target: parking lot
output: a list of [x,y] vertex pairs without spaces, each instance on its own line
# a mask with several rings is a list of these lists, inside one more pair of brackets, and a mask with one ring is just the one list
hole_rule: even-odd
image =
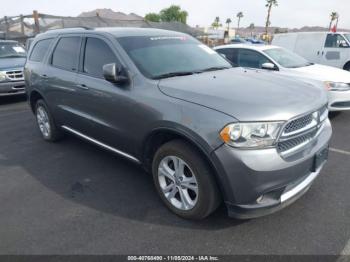
[[36,127],[34,118],[23,98],[0,98],[0,233],[1,237],[0,254],[314,254],[326,254],[331,255],[350,254],[350,173],[350,112],[333,115],[332,120],[334,130],[329,161],[309,192],[293,205],[273,215],[253,220],[239,221],[227,217],[223,207],[203,222],[193,222],[182,220],[171,213],[165,208],[154,190],[151,177],[139,167],[119,157],[71,136],[56,144],[47,143],[42,140]]

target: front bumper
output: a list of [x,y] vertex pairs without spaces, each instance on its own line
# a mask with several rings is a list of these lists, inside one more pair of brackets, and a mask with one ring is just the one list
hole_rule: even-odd
[[1,82],[0,85],[0,96],[5,96],[18,95],[25,94],[25,82],[23,81],[10,81],[8,82]]
[[328,94],[329,100],[329,110],[332,111],[337,111],[350,110],[350,91],[329,91],[329,96]]
[[292,203],[305,193],[319,174],[325,162],[321,164],[317,170],[313,170],[314,160],[315,155],[327,147],[332,133],[332,129],[329,120],[327,120],[322,131],[318,136],[295,155],[287,159],[282,158],[275,148],[260,150],[240,150],[224,145],[213,152],[212,156],[218,172],[221,187],[224,193],[224,197],[229,215],[236,218],[245,219],[258,217],[272,213]]

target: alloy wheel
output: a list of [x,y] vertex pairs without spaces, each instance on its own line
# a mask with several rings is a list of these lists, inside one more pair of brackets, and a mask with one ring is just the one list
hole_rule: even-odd
[[48,138],[51,134],[51,128],[48,113],[47,113],[45,108],[41,106],[40,105],[37,109],[36,114],[37,122],[40,130],[42,134],[45,138]]
[[182,159],[178,157],[174,156],[167,156],[161,160],[158,169],[158,181],[161,189],[165,197],[172,205],[178,209],[183,210],[190,210],[194,208],[198,200],[198,183],[194,173],[186,162]]

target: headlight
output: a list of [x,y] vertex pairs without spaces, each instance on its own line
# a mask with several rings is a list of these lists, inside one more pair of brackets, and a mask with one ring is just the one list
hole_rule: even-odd
[[326,88],[327,90],[332,91],[349,91],[350,89],[350,85],[345,83],[331,82],[325,82]]
[[263,148],[272,146],[275,142],[278,136],[280,130],[284,122],[259,122],[257,123],[236,123],[230,124],[223,128],[220,133],[220,136],[225,143],[234,147],[241,148]]
[[7,78],[5,72],[1,72],[0,70],[0,82],[7,80]]

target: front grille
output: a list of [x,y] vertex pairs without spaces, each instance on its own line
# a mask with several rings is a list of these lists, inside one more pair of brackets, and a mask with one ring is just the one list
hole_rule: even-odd
[[317,131],[316,129],[315,131],[313,131],[304,135],[299,136],[282,142],[279,142],[277,146],[279,151],[281,152],[285,152],[294,148],[307,142],[308,142],[316,135]]
[[313,115],[311,114],[305,116],[292,121],[287,124],[284,130],[284,133],[287,134],[291,133],[304,128],[310,124],[312,124],[311,123],[313,119]]
[[280,152],[282,156],[286,156],[292,154],[296,152],[305,145],[307,145],[317,134],[323,123],[328,117],[328,106],[324,106],[316,111],[293,120],[287,123],[284,128],[277,144],[277,150]]
[[7,70],[6,75],[10,80],[15,81],[19,81],[24,79],[23,72],[22,70],[10,70],[12,71],[8,71]]

